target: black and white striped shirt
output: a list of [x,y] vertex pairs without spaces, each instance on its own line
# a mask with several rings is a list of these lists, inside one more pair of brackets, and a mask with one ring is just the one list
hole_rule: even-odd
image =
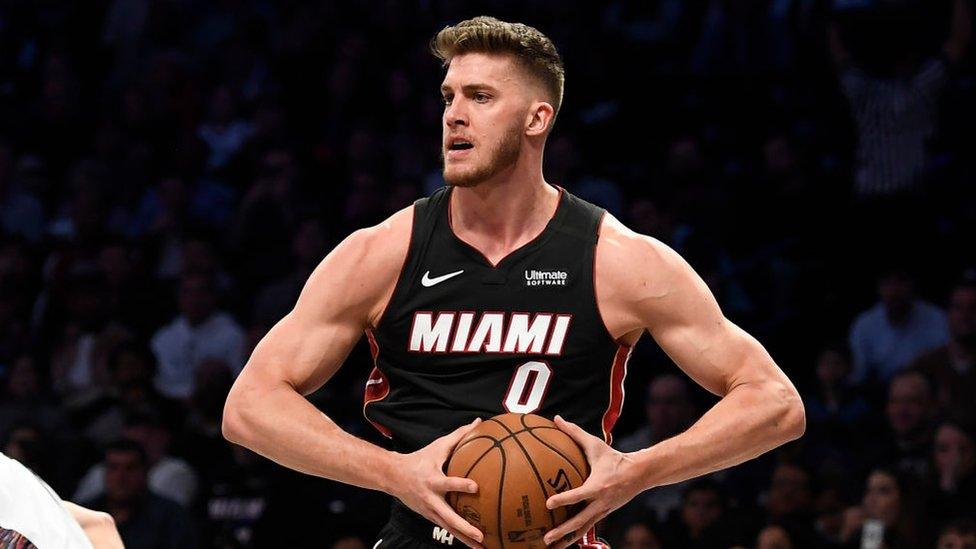
[[943,56],[927,60],[912,77],[905,79],[884,79],[870,76],[858,68],[849,65],[842,71],[840,79],[841,87],[851,104],[852,112],[858,131],[858,141],[854,190],[861,197],[890,194],[914,187],[926,164],[926,142],[934,132],[938,97],[947,80],[948,66]]

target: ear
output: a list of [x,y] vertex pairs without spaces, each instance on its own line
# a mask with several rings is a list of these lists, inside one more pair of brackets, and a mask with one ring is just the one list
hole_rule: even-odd
[[555,114],[552,105],[547,102],[541,101],[537,101],[532,103],[527,113],[525,133],[530,136],[545,135],[548,131],[552,123]]

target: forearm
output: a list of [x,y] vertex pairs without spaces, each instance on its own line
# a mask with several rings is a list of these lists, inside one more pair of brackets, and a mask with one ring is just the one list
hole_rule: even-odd
[[261,390],[242,388],[232,393],[227,402],[224,415],[224,435],[228,440],[242,445],[282,465],[301,472],[365,488],[389,492],[388,480],[393,469],[396,454],[347,433],[289,385],[283,383],[272,389]]
[[123,549],[123,544],[113,519],[109,514],[91,510],[68,501],[62,501],[62,504],[81,527],[84,533],[95,549]]
[[788,382],[768,381],[737,385],[685,432],[648,448],[629,454],[635,460],[644,489],[680,482],[732,466],[756,457],[802,434],[804,421],[802,407],[796,392]]

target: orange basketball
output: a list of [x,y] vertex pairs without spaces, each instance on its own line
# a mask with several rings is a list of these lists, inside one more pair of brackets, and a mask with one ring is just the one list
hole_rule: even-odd
[[481,530],[484,535],[483,546],[487,549],[511,549],[546,548],[542,538],[546,532],[564,522],[575,513],[575,508],[563,507],[548,511],[545,504],[550,496],[580,486],[589,474],[589,465],[581,448],[567,435],[558,429],[552,421],[536,415],[507,413],[483,421],[458,444],[446,465],[446,475],[470,478],[478,484],[478,494],[449,492],[448,501],[457,513]]

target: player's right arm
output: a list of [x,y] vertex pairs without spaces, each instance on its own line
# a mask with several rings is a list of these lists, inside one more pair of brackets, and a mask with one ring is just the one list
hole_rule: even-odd
[[367,327],[375,326],[390,298],[408,250],[413,208],[406,208],[376,227],[356,231],[335,248],[311,274],[293,310],[280,320],[258,344],[230,392],[225,405],[222,428],[224,437],[287,467],[309,474],[389,493],[426,518],[445,527],[468,545],[476,545],[472,538],[481,539],[478,530],[455,514],[443,499],[447,491],[475,491],[474,481],[446,477],[440,469],[446,457],[471,426],[465,426],[410,455],[391,452],[347,433],[304,398],[327,382],[342,364]]

